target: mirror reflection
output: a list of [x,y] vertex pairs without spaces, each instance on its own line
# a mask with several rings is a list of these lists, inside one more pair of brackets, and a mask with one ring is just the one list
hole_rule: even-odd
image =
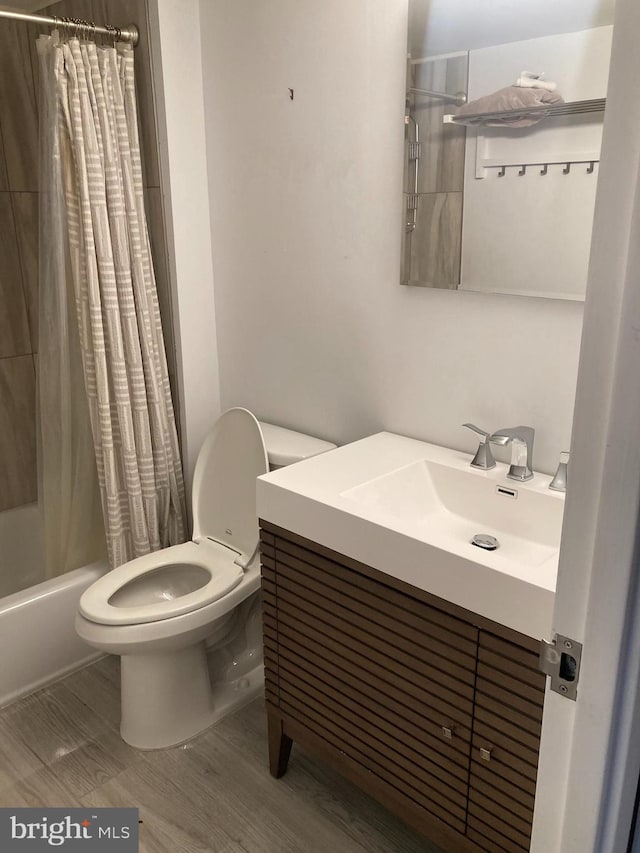
[[495,0],[490,7],[475,0],[410,0],[405,115],[405,155],[401,283],[417,286],[581,300],[585,292],[609,68],[615,0],[540,0],[534,5],[521,0]]

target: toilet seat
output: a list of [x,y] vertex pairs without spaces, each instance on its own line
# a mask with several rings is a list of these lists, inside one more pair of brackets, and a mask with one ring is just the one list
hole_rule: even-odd
[[[91,622],[106,625],[131,625],[162,620],[185,614],[205,606],[223,597],[242,581],[244,574],[242,567],[236,563],[238,552],[212,540],[204,540],[198,543],[191,541],[137,558],[109,572],[89,587],[80,598],[80,613]],[[181,584],[184,570],[194,569],[190,574],[194,581],[192,590],[175,596],[175,587]],[[166,573],[164,584],[157,578],[163,568],[175,570]],[[145,595],[144,582],[155,575],[156,584],[150,583]],[[202,583],[198,583],[198,568],[202,573]],[[142,603],[145,596],[150,603]],[[126,601],[128,591],[131,602]]]
[[194,523],[193,540],[138,557],[110,571],[87,589],[80,599],[79,612],[89,621],[104,625],[133,625],[164,620],[197,610],[223,597],[243,581],[244,571],[257,551],[258,529],[255,506],[256,478],[268,471],[268,460],[260,427],[255,417],[247,409],[233,408],[223,414],[205,438],[195,466],[192,495]]

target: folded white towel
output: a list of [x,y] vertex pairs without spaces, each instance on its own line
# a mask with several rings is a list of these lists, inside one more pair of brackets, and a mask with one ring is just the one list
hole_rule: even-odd
[[523,71],[516,81],[515,86],[523,88],[534,88],[543,89],[550,92],[554,92],[557,88],[557,84],[554,82],[542,80],[543,74],[536,74],[532,72]]

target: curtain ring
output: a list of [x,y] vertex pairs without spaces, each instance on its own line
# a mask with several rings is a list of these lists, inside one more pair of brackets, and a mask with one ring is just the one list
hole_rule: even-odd
[[109,24],[105,24],[105,29],[107,29],[111,35],[113,42],[113,46],[115,50],[117,41],[117,34],[118,32],[117,27]]

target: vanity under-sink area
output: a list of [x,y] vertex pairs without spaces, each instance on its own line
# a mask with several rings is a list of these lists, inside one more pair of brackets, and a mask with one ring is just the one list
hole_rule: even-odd
[[527,851],[530,846],[545,679],[538,666],[540,639],[550,635],[565,495],[548,489],[550,478],[540,473],[521,483],[507,477],[509,466],[500,463],[486,471],[472,467],[470,454],[383,432],[258,478],[257,504],[260,521],[266,686],[271,773],[277,777],[285,773],[292,744],[296,742],[333,766],[443,849],[455,853],[477,851]]

